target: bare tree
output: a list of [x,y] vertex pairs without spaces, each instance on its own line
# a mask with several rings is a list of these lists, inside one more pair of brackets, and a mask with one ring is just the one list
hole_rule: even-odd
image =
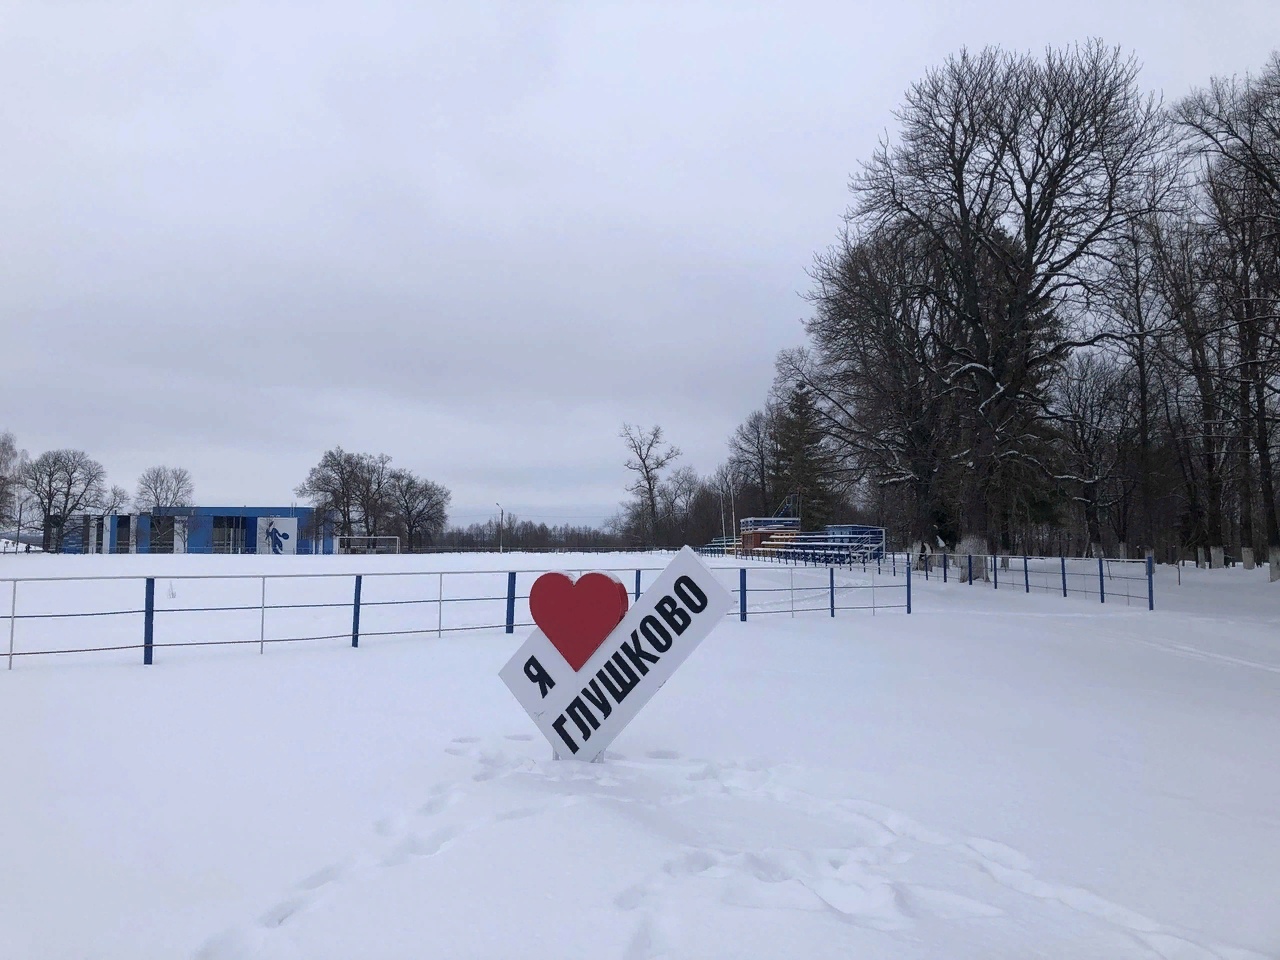
[[120,513],[126,510],[130,502],[130,495],[126,489],[118,485],[114,485],[104,493],[100,502],[97,507],[104,515],[108,515]]
[[1231,457],[1224,425],[1231,419],[1232,394],[1222,375],[1227,344],[1223,329],[1217,321],[1207,278],[1210,269],[1209,236],[1204,226],[1183,215],[1159,218],[1153,237],[1158,293],[1170,320],[1170,333],[1162,341],[1165,421],[1178,455],[1186,500],[1188,541],[1200,547],[1223,546],[1227,541],[1226,489]]
[[769,516],[777,500],[775,485],[778,470],[779,448],[777,433],[777,404],[771,400],[763,409],[752,412],[735,430],[729,439],[730,462],[746,486],[754,487],[756,516]]
[[44,529],[43,547],[47,551],[61,549],[64,524],[70,516],[83,510],[100,506],[104,499],[105,468],[81,450],[60,449],[46,452],[25,464],[21,474],[23,488],[29,491],[40,514]]
[[635,497],[640,510],[645,538],[650,546],[657,546],[659,511],[659,487],[662,480],[662,471],[682,454],[679,448],[664,443],[661,426],[656,425],[647,429],[624,423],[619,435],[623,439],[629,455],[624,467],[636,473],[636,478],[626,489]]
[[1202,176],[1212,234],[1209,252],[1218,309],[1217,323],[1231,326],[1234,363],[1223,371],[1228,377],[1239,438],[1241,541],[1254,545],[1252,490],[1256,481],[1261,497],[1261,512],[1273,574],[1280,574],[1280,515],[1272,454],[1274,405],[1280,395],[1280,53],[1274,54],[1260,75],[1226,80],[1218,78],[1180,103],[1175,113],[1181,129],[1188,134],[1187,146],[1205,159]]
[[937,284],[941,263],[911,230],[877,228],[858,235],[847,229],[836,247],[817,258],[811,272],[816,286],[810,297],[817,311],[807,325],[814,351],[783,354],[792,379],[812,387],[829,436],[847,455],[852,481],[864,477],[876,486],[892,491],[912,541],[956,543],[959,519],[949,494],[957,488],[958,463],[967,462],[953,385],[948,381],[949,345],[962,337],[953,313],[927,291]]
[[1137,63],[1096,41],[1078,47],[1047,51],[1042,59],[989,49],[952,58],[910,88],[899,118],[903,127],[897,144],[884,143],[853,183],[858,202],[848,221],[857,230],[890,229],[911,233],[939,267],[919,291],[955,320],[955,332],[943,340],[942,371],[965,416],[960,433],[965,462],[971,464],[967,521],[994,544],[1007,525],[1009,509],[1035,474],[1016,462],[1045,443],[1045,415],[1052,376],[1072,350],[1114,335],[1098,328],[1088,302],[1096,293],[1109,252],[1132,222],[1150,212],[1152,181],[1168,174],[1167,126],[1156,102],[1136,89]]
[[679,532],[686,531],[690,527],[698,495],[703,488],[703,483],[693,467],[685,466],[674,469],[658,486],[657,493],[659,508],[659,524],[669,538],[674,534],[679,539]]
[[338,518],[338,535],[352,536],[359,513],[358,495],[361,467],[361,455],[346,452],[340,446],[325,452],[318,464],[309,471],[307,479],[294,490],[298,496],[311,500],[318,513],[336,513]]
[[355,497],[366,535],[377,536],[384,520],[389,512],[389,493],[392,458],[386,454],[358,454],[355,475]]
[[406,551],[428,545],[443,533],[447,519],[447,510],[451,495],[449,490],[434,482],[418,477],[406,470],[394,469],[389,472],[386,498],[392,518],[398,525],[404,540]]
[[23,466],[27,459],[26,452],[18,449],[14,433],[4,430],[0,435],[0,522],[7,522],[16,519]]
[[1133,385],[1126,377],[1126,370],[1115,359],[1096,352],[1076,354],[1068,363],[1055,400],[1055,419],[1059,429],[1062,466],[1066,469],[1054,478],[1066,486],[1072,499],[1083,511],[1085,540],[1094,554],[1102,556],[1102,512],[1108,505],[1109,485],[1115,480],[1124,436],[1133,427],[1130,421],[1134,408],[1131,394]]
[[1280,53],[1257,75],[1212,82],[1168,112],[1137,86],[1137,62],[1098,42],[1032,56],[987,49],[955,55],[908,90],[897,127],[852,179],[853,200],[840,241],[815,261],[808,349],[783,352],[767,408],[739,427],[730,441],[729,463],[743,476],[743,499],[757,498],[762,512],[796,486],[798,455],[816,450],[842,490],[856,490],[876,520],[913,539],[980,534],[989,549],[1063,549],[1064,540],[1156,548],[1252,546],[1269,554],[1280,578],[1280,153]]
[[191,506],[194,498],[194,485],[189,471],[182,467],[154,466],[145,470],[138,479],[136,493],[136,505],[140,510],[153,511],[160,508],[182,507]]
[[1179,124],[1193,135],[1192,146],[1240,168],[1259,188],[1267,199],[1273,221],[1280,224],[1280,52],[1274,52],[1260,75],[1228,79],[1214,78],[1207,89],[1197,91],[1177,105],[1176,116]]

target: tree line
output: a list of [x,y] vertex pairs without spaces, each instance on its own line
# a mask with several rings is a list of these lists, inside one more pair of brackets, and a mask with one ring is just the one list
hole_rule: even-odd
[[843,453],[846,473],[910,538],[954,544],[963,533],[978,536],[993,550],[1039,552],[1224,546],[1280,551],[1273,449],[1280,370],[1280,56],[1257,77],[1215,81],[1167,109],[1137,87],[1137,61],[1096,42],[1034,58],[991,49],[953,57],[908,90],[896,139],[884,143],[852,179],[854,200],[838,243],[815,260],[809,347],[782,356],[781,370],[817,394],[824,426]]
[[666,441],[661,425],[642,427],[624,423],[619,434],[627,454],[625,465],[633,477],[626,490],[631,496],[605,526],[616,535],[620,546],[634,548],[706,544],[716,539],[735,535],[740,518],[773,516],[781,507],[800,520],[803,530],[817,530],[832,522],[867,522],[869,513],[857,503],[853,490],[836,475],[840,451],[823,429],[816,396],[806,385],[778,377],[763,409],[752,413],[729,437],[729,457],[705,477],[691,467],[676,465],[683,451]]
[[[887,525],[898,540],[953,546],[971,536],[995,552],[1172,554],[1181,549],[1221,546],[1280,559],[1276,465],[1280,376],[1280,55],[1273,55],[1260,73],[1216,80],[1167,106],[1139,88],[1137,60],[1096,41],[1035,56],[989,48],[955,55],[911,86],[896,115],[897,129],[856,169],[842,233],[813,261],[805,346],[781,353],[767,402],[733,432],[728,462],[705,482],[713,490],[727,483],[760,514],[794,495],[810,528],[836,513]],[[667,510],[651,469],[664,463],[654,435],[623,428],[633,474],[628,522],[653,540]],[[686,484],[670,474],[669,493]]]
[[442,533],[438,546],[443,549],[476,550],[487,551],[497,549],[518,550],[604,551],[625,549],[626,541],[612,530],[593,526],[568,524],[554,525],[522,519],[508,512],[504,517],[483,523],[473,523],[463,527],[450,527]]
[[436,544],[445,527],[451,492],[442,485],[416,475],[407,469],[392,467],[392,457],[384,453],[376,454],[347,452],[339,446],[325,452],[295,492],[312,503],[319,516],[331,516],[339,536],[398,536],[402,550],[411,551]]
[[122,486],[107,484],[105,467],[84,451],[75,449],[57,449],[44,452],[34,458],[18,446],[15,434],[0,430],[0,527],[13,530],[19,540],[28,531],[40,531],[42,549],[49,551],[61,550],[66,530],[64,523],[74,515],[85,513],[114,514],[130,510],[149,511],[159,508],[190,505],[195,493],[190,473],[184,468],[157,466],[149,468],[139,476],[133,496]]

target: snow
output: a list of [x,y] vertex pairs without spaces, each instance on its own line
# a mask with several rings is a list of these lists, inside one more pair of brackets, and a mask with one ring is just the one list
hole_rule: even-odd
[[[136,652],[20,658],[1,678],[0,958],[246,958],[597,957],[1149,958],[1238,960],[1280,956],[1280,764],[1280,645],[1274,626],[1280,596],[1262,569],[1184,570],[1157,568],[1157,608],[916,579],[913,615],[901,610],[726,619],[621,736],[602,765],[557,761],[496,675],[526,631],[434,632],[436,605],[381,608],[384,628],[417,618],[429,634],[277,645],[160,649],[150,668]],[[654,567],[658,557],[443,556],[386,558],[8,557],[0,575],[162,574],[156,600],[175,606],[237,595],[257,602],[261,581],[187,580],[184,575],[413,569],[399,584],[366,577],[386,598],[426,590],[440,569],[493,570],[473,582],[487,591],[508,568]],[[95,647],[115,635],[98,620],[19,623],[17,639]],[[257,610],[241,615],[169,614],[168,639],[260,629]],[[137,581],[79,581],[72,608],[107,609],[137,592]],[[349,580],[269,581],[282,600],[348,591]],[[19,613],[57,604],[55,584],[20,584]],[[349,611],[318,609],[306,625],[280,619],[277,629],[350,624]],[[491,610],[452,614],[443,615],[491,623]],[[791,573],[772,567],[751,575],[780,582]]]

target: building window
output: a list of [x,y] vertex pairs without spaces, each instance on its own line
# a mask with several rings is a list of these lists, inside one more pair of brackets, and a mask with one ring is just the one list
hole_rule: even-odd
[[174,554],[175,538],[175,519],[170,516],[153,516],[151,521],[150,552],[157,554]]
[[212,549],[214,553],[240,554],[245,552],[245,542],[246,518],[231,516],[214,516],[213,521],[213,534]]

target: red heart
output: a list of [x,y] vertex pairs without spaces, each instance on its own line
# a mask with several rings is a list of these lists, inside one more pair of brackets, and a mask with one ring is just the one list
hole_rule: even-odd
[[577,672],[624,617],[628,608],[629,596],[625,585],[609,574],[594,572],[583,575],[575,582],[564,573],[545,573],[535,581],[530,592],[529,602],[533,620],[570,665]]

